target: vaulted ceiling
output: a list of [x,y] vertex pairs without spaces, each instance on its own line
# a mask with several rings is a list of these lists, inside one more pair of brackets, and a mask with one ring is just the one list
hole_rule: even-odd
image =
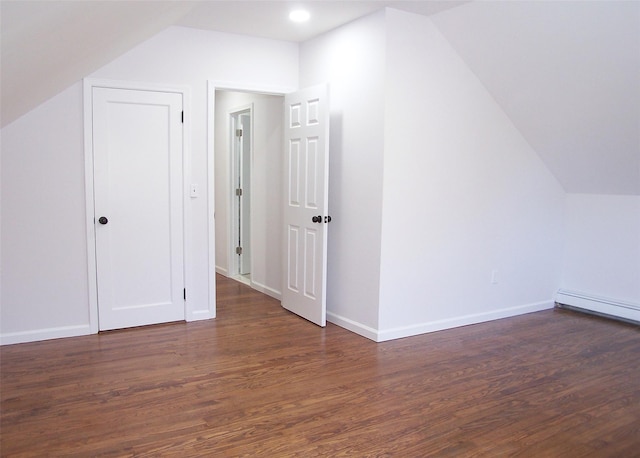
[[[254,1],[169,0],[130,1],[96,0],[46,0],[42,1],[0,0],[2,98],[1,103],[1,117],[3,126],[155,34],[172,25],[243,34],[288,41],[301,42],[386,6],[402,7],[421,14],[430,14],[459,5],[464,1],[311,1],[301,2],[260,0]],[[312,13],[313,20],[305,24],[295,24],[288,20],[290,9],[302,5]]]
[[[430,1],[267,1],[18,1],[2,0],[0,4],[1,36],[1,114],[3,126],[168,26],[176,25],[300,42],[386,6],[430,16],[434,22],[568,192],[640,195],[640,2],[634,1]],[[292,24],[286,19],[289,9],[302,4],[312,12],[312,21],[306,24]]]
[[474,2],[433,17],[433,21],[488,90],[568,192],[579,193],[640,195],[640,2],[593,1],[503,2]]

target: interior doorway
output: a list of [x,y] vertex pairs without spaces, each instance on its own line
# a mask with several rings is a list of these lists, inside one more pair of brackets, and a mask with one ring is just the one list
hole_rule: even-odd
[[[328,214],[328,156],[329,132],[328,85],[320,85],[296,91],[284,91],[280,94],[220,89],[209,83],[209,106],[213,114],[213,141],[215,189],[215,272],[242,282],[238,243],[242,241],[242,200],[237,198],[244,192],[237,184],[242,178],[242,154],[232,154],[233,144],[238,151],[243,149],[243,116],[251,106],[250,115],[249,220],[250,271],[248,283],[254,289],[280,300],[285,308],[321,326],[325,325],[326,303],[327,224],[332,220]],[[285,221],[285,200],[288,207],[287,217]],[[289,293],[285,301],[285,287]],[[292,211],[292,206],[302,211]]]
[[274,298],[281,299],[282,283],[282,239],[283,209],[282,202],[284,155],[283,137],[284,99],[283,95],[216,88],[212,95],[214,115],[213,132],[215,187],[215,252],[216,272],[243,283]]

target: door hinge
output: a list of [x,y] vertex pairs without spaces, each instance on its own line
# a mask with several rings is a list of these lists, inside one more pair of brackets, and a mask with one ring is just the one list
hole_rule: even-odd
[[243,193],[242,188],[237,188],[235,194],[239,197],[243,195]]
[[238,246],[237,248],[236,246],[236,253],[237,255],[241,255],[243,250],[242,251],[242,247]]
[[243,130],[241,129],[236,129],[236,136],[238,137],[242,137],[243,133]]
[[183,297],[186,302],[186,288],[184,288],[183,291]]
[[184,123],[184,111],[182,111],[181,114],[181,122]]

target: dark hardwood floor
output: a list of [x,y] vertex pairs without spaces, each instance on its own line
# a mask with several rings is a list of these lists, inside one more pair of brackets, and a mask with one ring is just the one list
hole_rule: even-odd
[[636,326],[562,310],[553,310],[378,344],[333,325],[321,329],[283,310],[278,302],[229,279],[218,277],[218,319],[204,322],[178,323],[104,333],[90,336],[1,347],[1,456],[116,456],[405,457],[443,456],[620,457],[640,456],[640,329]]

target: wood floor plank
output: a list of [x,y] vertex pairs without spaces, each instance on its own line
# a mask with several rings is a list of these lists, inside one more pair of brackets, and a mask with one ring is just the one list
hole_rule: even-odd
[[545,456],[629,457],[640,456],[640,332],[637,326],[561,310],[552,310],[377,344],[333,325],[321,329],[284,310],[277,301],[218,275],[218,319],[203,322],[171,324],[107,332],[97,335],[0,347],[1,416],[0,421],[0,454],[7,457],[76,456],[229,456],[300,457]]

